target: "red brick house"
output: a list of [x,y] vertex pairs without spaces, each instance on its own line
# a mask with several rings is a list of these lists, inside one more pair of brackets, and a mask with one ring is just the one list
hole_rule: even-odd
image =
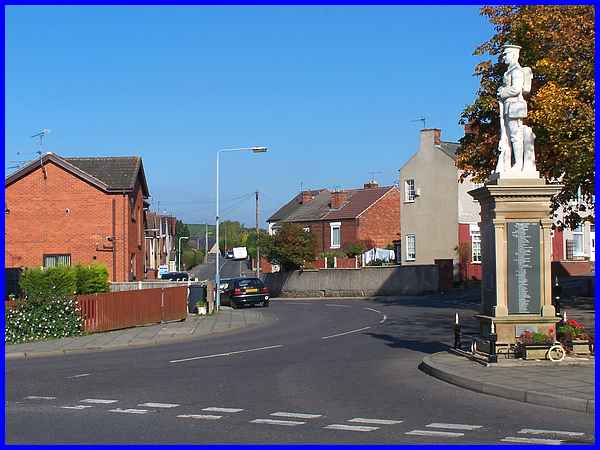
[[34,160],[5,179],[5,267],[50,267],[61,264],[102,263],[107,266],[110,281],[123,281],[140,280],[144,278],[145,245],[144,240],[144,210],[149,193],[141,157],[109,157],[63,158],[51,153],[45,153],[40,159]]
[[317,246],[317,254],[330,251],[343,250],[350,244],[362,244],[367,248],[378,247],[383,248],[399,238],[400,228],[400,190],[394,186],[381,187],[375,182],[368,182],[360,189],[353,189],[334,191],[323,189],[301,192],[268,219],[269,233],[273,234],[281,223],[288,222],[297,223],[316,236]]

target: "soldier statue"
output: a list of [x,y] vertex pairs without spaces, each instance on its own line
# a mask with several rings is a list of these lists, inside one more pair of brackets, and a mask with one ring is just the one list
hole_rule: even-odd
[[499,155],[495,173],[501,177],[539,177],[535,164],[534,142],[535,136],[531,128],[523,124],[523,119],[527,118],[527,104],[523,96],[531,91],[532,72],[529,67],[521,67],[518,60],[521,47],[516,45],[504,45],[501,57],[508,67],[503,76],[503,84],[498,90],[497,95],[499,100],[500,116],[500,130]]

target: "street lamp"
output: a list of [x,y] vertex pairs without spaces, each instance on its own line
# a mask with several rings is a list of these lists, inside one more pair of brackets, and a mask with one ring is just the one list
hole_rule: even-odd
[[217,250],[216,255],[216,268],[215,283],[216,297],[215,299],[216,307],[217,312],[220,307],[220,253],[219,230],[219,217],[220,213],[219,208],[219,168],[220,154],[227,152],[237,152],[248,151],[254,153],[263,153],[267,152],[267,147],[260,147],[256,146],[254,147],[227,149],[222,149],[217,151],[216,168],[216,231],[215,229]]
[[181,240],[184,239],[189,239],[189,237],[185,236],[181,236],[183,237],[180,237],[178,242],[178,246],[179,252],[178,250],[179,255],[178,260],[178,273],[181,269]]

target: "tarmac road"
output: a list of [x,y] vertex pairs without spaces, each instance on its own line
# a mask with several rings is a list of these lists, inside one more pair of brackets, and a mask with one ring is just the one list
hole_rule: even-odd
[[474,393],[429,377],[417,368],[424,355],[442,350],[452,339],[451,329],[455,310],[465,317],[476,313],[477,303],[471,298],[441,299],[410,297],[372,301],[357,299],[273,299],[271,307],[262,311],[276,320],[268,326],[171,345],[59,357],[6,361],[6,441],[10,443],[375,443],[399,444],[416,443],[475,443],[526,442],[530,443],[593,442],[594,418],[576,412],[562,411]]

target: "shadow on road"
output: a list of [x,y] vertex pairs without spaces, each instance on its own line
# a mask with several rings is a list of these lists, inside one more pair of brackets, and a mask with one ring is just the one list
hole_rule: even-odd
[[401,348],[424,353],[431,354],[442,351],[446,351],[450,347],[447,343],[432,341],[427,341],[410,339],[406,339],[388,334],[370,333],[364,333],[376,339],[384,341],[390,348]]
[[457,310],[470,309],[478,311],[481,300],[481,292],[479,287],[464,289],[457,289],[441,294],[433,294],[421,296],[411,296],[383,297],[375,298],[373,302],[383,305],[394,305],[426,308],[447,309]]

